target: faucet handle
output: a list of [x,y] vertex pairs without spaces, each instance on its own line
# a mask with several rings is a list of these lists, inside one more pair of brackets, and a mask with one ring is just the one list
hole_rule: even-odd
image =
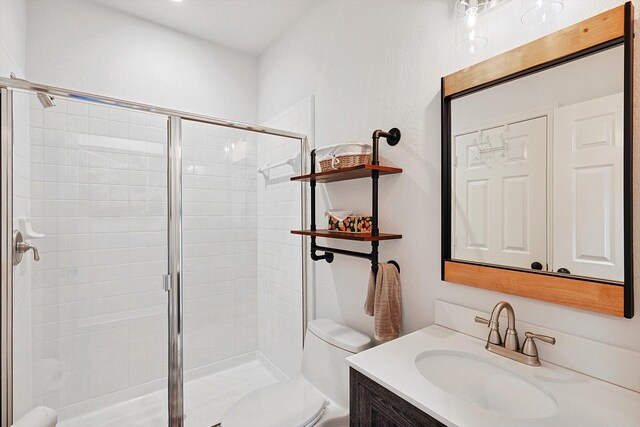
[[502,345],[502,338],[499,331],[497,323],[493,326],[491,321],[481,317],[477,316],[476,315],[475,320],[476,323],[484,324],[491,328],[488,339],[488,343],[498,345]]
[[526,339],[522,347],[522,353],[529,356],[536,357],[538,356],[537,346],[536,345],[534,339],[538,339],[542,341],[553,345],[556,343],[556,339],[553,337],[534,333],[530,332],[525,332]]
[[475,318],[475,322],[478,323],[488,325],[490,324],[490,321],[484,318],[477,316]]
[[530,332],[526,332],[525,335],[527,338],[538,339],[542,341],[553,345],[556,343],[556,339],[554,337],[538,334],[537,334]]

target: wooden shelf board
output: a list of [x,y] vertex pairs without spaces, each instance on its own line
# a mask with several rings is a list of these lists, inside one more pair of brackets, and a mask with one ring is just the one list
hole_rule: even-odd
[[371,177],[372,171],[379,171],[380,175],[384,175],[401,173],[403,169],[394,167],[378,165],[361,165],[353,167],[331,171],[291,177],[291,181],[298,181],[309,182],[313,181],[326,183],[331,182],[364,178]]
[[308,230],[291,230],[292,234],[309,236],[327,238],[360,241],[375,241],[386,240],[401,239],[402,235],[398,234],[380,233],[378,236],[372,237],[370,233],[359,233],[339,232],[324,230],[318,230],[314,231]]

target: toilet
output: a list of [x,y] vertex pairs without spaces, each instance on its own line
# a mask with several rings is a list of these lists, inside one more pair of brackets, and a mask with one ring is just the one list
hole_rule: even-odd
[[344,427],[349,426],[349,371],[346,358],[370,347],[371,339],[366,335],[328,319],[317,319],[308,324],[303,353],[302,372],[299,377],[262,388],[248,394],[234,404],[223,416],[221,427]]

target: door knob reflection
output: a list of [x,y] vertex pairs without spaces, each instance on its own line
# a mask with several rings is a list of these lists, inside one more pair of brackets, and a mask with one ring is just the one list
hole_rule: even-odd
[[543,265],[539,262],[536,261],[531,264],[531,269],[537,270],[541,270],[543,269]]

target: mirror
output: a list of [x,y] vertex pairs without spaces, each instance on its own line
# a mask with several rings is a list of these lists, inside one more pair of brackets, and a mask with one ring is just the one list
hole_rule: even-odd
[[624,48],[618,46],[562,65],[453,100],[451,104],[452,150],[452,195],[451,258],[460,260],[576,275],[624,282],[623,223],[623,132]]
[[464,284],[630,318],[633,314],[632,167],[633,101],[633,4],[629,3],[442,78],[442,279],[448,282]]

